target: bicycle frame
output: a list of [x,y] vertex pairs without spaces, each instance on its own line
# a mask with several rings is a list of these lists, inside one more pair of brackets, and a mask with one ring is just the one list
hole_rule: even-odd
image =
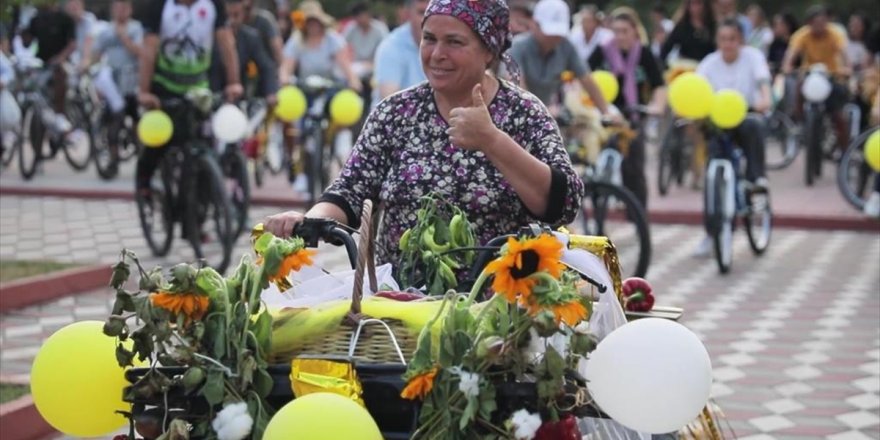
[[[706,175],[706,182],[715,182],[720,171],[723,179],[725,191],[722,200],[715,200],[715,193],[709,185],[705,185],[706,197],[706,212],[711,217],[720,213],[722,221],[729,222],[733,221],[739,208],[746,203],[736,195],[741,194],[741,177],[739,172],[741,155],[727,132],[717,137],[719,148],[712,148],[719,151],[710,151],[710,159],[707,166]],[[720,207],[720,212],[715,211]]]

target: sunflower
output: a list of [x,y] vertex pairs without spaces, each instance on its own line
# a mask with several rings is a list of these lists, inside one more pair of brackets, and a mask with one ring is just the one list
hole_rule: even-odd
[[[292,272],[301,270],[303,266],[312,265],[313,261],[311,257],[316,253],[314,250],[304,249],[300,249],[299,251],[293,252],[284,258],[280,264],[277,272],[268,276],[268,280],[271,282],[278,282],[286,279],[287,275]],[[262,264],[262,258],[257,262]]]
[[438,368],[435,367],[421,374],[415,376],[410,379],[401,393],[401,397],[409,400],[424,399],[427,395],[432,390],[435,377],[438,372]]
[[560,261],[563,253],[563,245],[556,238],[549,234],[543,234],[535,238],[520,240],[509,237],[506,247],[501,256],[486,266],[486,273],[495,275],[492,287],[495,292],[504,296],[508,302],[513,303],[519,298],[520,304],[526,304],[532,288],[537,282],[531,275],[542,271],[546,272],[555,278],[559,278],[563,272],[564,266]]
[[188,321],[193,320],[199,320],[207,313],[210,302],[209,296],[195,293],[178,293],[161,291],[150,294],[150,299],[153,306],[164,309],[175,315],[184,314]]
[[528,313],[533,316],[537,315],[542,310],[548,310],[553,313],[556,323],[564,322],[568,326],[573,327],[588,318],[588,310],[578,298],[573,298],[567,301],[554,304],[542,305],[532,301],[528,305]]

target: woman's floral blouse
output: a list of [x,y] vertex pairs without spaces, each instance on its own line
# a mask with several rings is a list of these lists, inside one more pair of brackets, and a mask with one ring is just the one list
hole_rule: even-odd
[[551,167],[552,176],[547,212],[540,217],[529,212],[512,187],[482,152],[465,150],[452,146],[446,133],[448,125],[438,111],[431,88],[427,82],[405,90],[386,99],[371,113],[341,174],[325,193],[321,200],[337,205],[346,212],[350,225],[357,226],[363,201],[369,199],[382,206],[384,211],[380,234],[377,240],[377,259],[382,263],[389,262],[396,263],[399,258],[398,241],[403,232],[415,224],[420,197],[434,192],[463,210],[476,228],[478,240],[485,243],[495,236],[517,232],[521,226],[536,222],[558,225],[570,223],[576,215],[584,189],[582,181],[573,169],[556,124],[544,105],[533,95],[502,80],[499,91],[488,107],[494,123],[533,155]]

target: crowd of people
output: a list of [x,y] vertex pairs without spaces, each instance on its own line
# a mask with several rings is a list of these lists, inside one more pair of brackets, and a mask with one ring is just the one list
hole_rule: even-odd
[[[460,1],[403,0],[394,27],[373,13],[370,2],[353,2],[349,14],[341,20],[326,13],[318,0],[274,1],[271,8],[261,8],[252,0],[151,0],[143,15],[133,18],[131,0],[112,0],[109,21],[98,21],[81,0],[43,1],[41,6],[20,8],[13,21],[0,27],[0,80],[9,81],[10,59],[36,58],[55,73],[51,98],[55,131],[71,130],[63,111],[67,75],[92,71],[96,87],[114,115],[136,114],[138,108],[156,108],[163,99],[197,87],[209,87],[231,99],[259,97],[274,104],[279,87],[309,75],[329,78],[361,93],[373,112],[365,121],[365,136],[388,122],[405,126],[399,115],[419,116],[400,101],[402,96],[421,102],[427,97],[426,80],[435,96],[430,108],[448,123],[448,136],[455,138],[458,107],[488,107],[493,121],[534,116],[511,107],[501,112],[488,97],[541,102],[553,119],[563,100],[564,73],[570,73],[602,115],[612,120],[638,121],[641,113],[662,113],[666,105],[667,72],[679,65],[704,74],[715,89],[735,89],[744,95],[751,110],[759,114],[768,112],[774,100],[770,87],[775,75],[791,73],[822,62],[836,83],[828,107],[832,114],[840,150],[848,141],[847,123],[841,110],[844,102],[859,102],[866,119],[877,116],[877,90],[860,90],[852,85],[880,64],[880,30],[865,14],[853,13],[842,22],[825,6],[814,6],[799,17],[785,10],[768,17],[758,4],[742,5],[735,0],[682,0],[675,11],[666,11],[666,1],[646,12],[624,7],[606,11],[589,4],[573,8],[566,0],[497,0],[476,2],[503,9],[503,29],[483,32],[489,21],[468,23],[489,55],[484,71],[498,80],[480,82],[483,91],[443,89],[444,81],[457,78],[459,65],[445,52],[440,63],[432,61],[431,52],[463,50],[469,36],[431,30],[426,19],[431,8],[459,8]],[[763,165],[764,145],[760,116],[754,116],[735,131],[749,161],[748,180],[757,187],[768,185]],[[634,141],[623,169],[623,182],[648,206],[644,140]],[[552,191],[554,201],[577,197],[578,188],[561,167],[548,174],[538,173],[540,182],[522,181]],[[330,188],[327,197],[344,208],[331,214],[353,224],[354,204],[368,195],[340,186],[344,179]],[[136,180],[139,190],[149,191],[148,184],[162,149],[147,149],[140,158]],[[589,72],[606,69],[617,77],[621,93],[608,104]],[[562,216],[523,188],[517,192],[531,215],[562,220]],[[382,148],[361,136],[354,153]],[[868,202],[872,215],[880,214],[880,192]],[[349,174],[374,175],[377,170],[351,168]],[[417,133],[426,142],[436,141],[436,133]],[[512,168],[537,166],[524,159]],[[471,184],[467,194],[479,199]],[[514,143],[533,142],[515,137]],[[516,188],[517,177],[507,181]]]

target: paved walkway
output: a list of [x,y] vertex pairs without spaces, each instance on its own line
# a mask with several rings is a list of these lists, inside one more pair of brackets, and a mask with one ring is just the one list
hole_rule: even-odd
[[[734,266],[729,276],[720,276],[712,259],[694,259],[689,255],[704,233],[696,226],[653,226],[654,256],[648,276],[657,290],[660,304],[686,307],[683,323],[701,335],[712,356],[715,380],[713,396],[724,409],[732,427],[742,439],[880,439],[880,234],[776,230],[766,256],[753,257],[743,233],[736,234]],[[113,263],[121,246],[129,247],[144,256],[148,255],[139,230],[133,202],[117,200],[80,200],[2,196],[0,200],[0,258],[53,258],[65,261]],[[76,320],[106,318],[113,295],[106,289],[0,315],[0,375],[27,375],[32,360],[42,341],[56,330]],[[325,248],[319,253],[321,263],[331,269],[345,267],[345,257],[338,248]],[[165,263],[174,263],[190,257],[182,244]],[[253,213],[254,220],[276,210],[261,207]],[[243,240],[236,253],[248,251]]]

